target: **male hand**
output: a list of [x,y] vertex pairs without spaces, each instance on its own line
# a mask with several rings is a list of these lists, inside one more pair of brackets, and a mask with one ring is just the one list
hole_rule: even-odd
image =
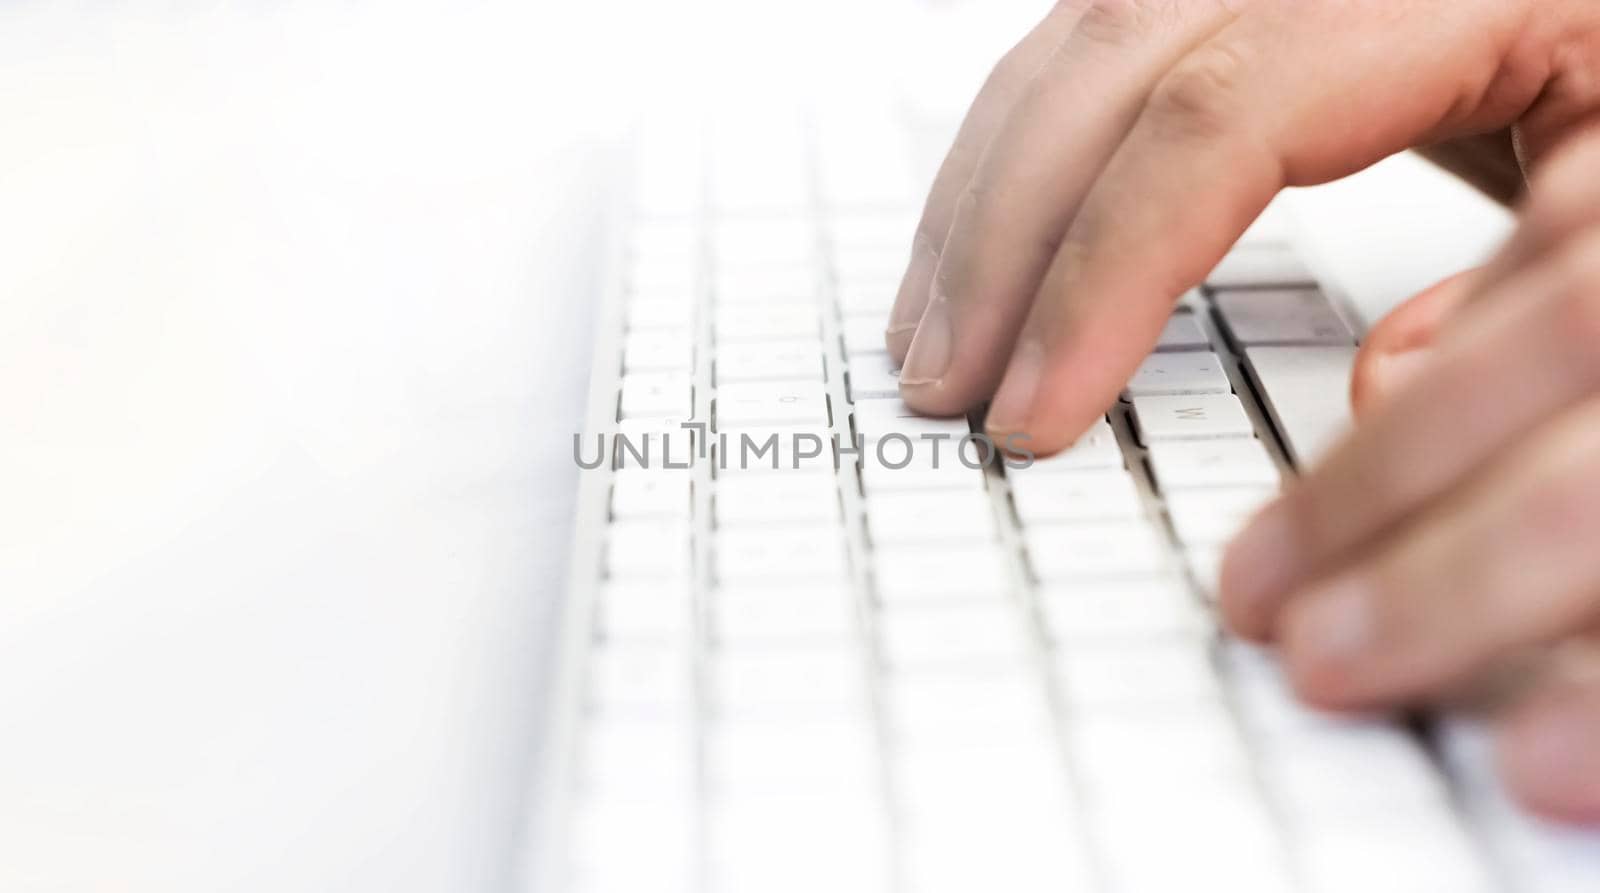
[[1339,178],[1401,150],[1515,127],[1524,160],[1534,164],[1594,111],[1600,67],[1600,6],[1588,0],[1062,0],[999,64],[973,106],[932,188],[886,334],[890,353],[903,362],[902,393],[909,406],[930,414],[959,414],[992,397],[987,426],[996,438],[1023,431],[1040,454],[1064,448],[1102,414],[1155,341],[1174,301],[1207,274],[1279,190]]
[[1516,235],[1492,263],[1419,296],[1373,330],[1355,374],[1359,428],[1258,517],[1231,548],[1224,563],[1220,601],[1228,623],[1240,635],[1277,642],[1296,689],[1307,699],[1330,708],[1382,707],[1427,701],[1464,687],[1515,657],[1542,653],[1547,663],[1502,719],[1501,755],[1508,781],[1528,805],[1559,818],[1600,821],[1600,630],[1600,131],[1572,140],[1534,175]]

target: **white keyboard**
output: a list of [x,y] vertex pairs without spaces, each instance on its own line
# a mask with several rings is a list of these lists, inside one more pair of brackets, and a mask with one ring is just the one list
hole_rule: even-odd
[[[1297,703],[1268,655],[1220,637],[1208,600],[1222,545],[1295,465],[1317,454],[1341,431],[1354,337],[1278,227],[1262,224],[1179,309],[1119,403],[1071,450],[1023,469],[983,463],[968,420],[923,419],[905,411],[881,337],[915,219],[914,192],[893,153],[830,151],[830,131],[746,121],[733,150],[714,142],[708,166],[694,148],[648,156],[617,309],[615,417],[602,419],[609,514],[600,549],[574,592],[590,619],[581,655],[558,891],[647,891],[1295,891],[1427,893],[1600,889],[1600,843],[1562,839],[1518,817],[1496,790],[1487,758],[1462,723],[1449,727],[1447,773],[1423,736],[1391,719],[1324,716]],[[745,447],[775,437],[775,449],[752,462]],[[862,147],[893,142],[851,131]]]

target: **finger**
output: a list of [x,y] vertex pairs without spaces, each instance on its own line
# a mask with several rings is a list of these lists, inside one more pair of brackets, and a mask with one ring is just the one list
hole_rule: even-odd
[[1480,278],[1478,271],[1474,270],[1451,277],[1407,300],[1392,311],[1369,330],[1355,361],[1351,385],[1351,403],[1358,416],[1365,416],[1390,399],[1413,378],[1437,340],[1445,323],[1477,288]]
[[1591,662],[1582,669],[1559,678],[1550,678],[1500,722],[1498,752],[1501,774],[1516,797],[1531,810],[1554,820],[1575,823],[1600,823],[1600,678]]
[[1523,443],[1500,454],[1467,483],[1436,503],[1359,560],[1293,595],[1278,617],[1277,638],[1295,688],[1307,699],[1333,709],[1401,704],[1435,694],[1471,678],[1506,655],[1584,630],[1600,613],[1600,491],[1600,401],[1590,401],[1537,430]]
[[[1029,433],[1041,453],[1064,447],[1108,406],[1156,339],[1175,299],[1202,279],[1284,185],[1308,185],[1344,175],[1453,128],[1482,125],[1483,108],[1456,110],[1467,70],[1490,62],[1515,30],[1482,4],[1429,4],[1438,40],[1456,50],[1419,80],[1412,45],[1378,40],[1347,27],[1345,5],[1263,4],[1248,5],[1243,15],[1179,61],[1159,82],[1129,133],[1082,204],[1040,289],[990,410],[991,434]],[[1384,115],[1370,115],[1374,102],[1384,106]]]
[[996,65],[970,108],[935,179],[913,238],[912,255],[893,306],[886,331],[886,345],[896,364],[902,363],[928,300],[929,289],[940,252],[953,218],[956,199],[970,178],[986,146],[1021,93],[1059,43],[1067,38],[1082,12],[1093,0],[1059,0],[1043,20]]
[[1365,543],[1378,538],[1411,513],[1425,507],[1491,457],[1558,412],[1589,396],[1600,381],[1600,236],[1600,232],[1572,242],[1559,253],[1474,303],[1471,316],[1457,323],[1413,381],[1255,519],[1229,549],[1223,563],[1220,597],[1224,617],[1238,634],[1258,639],[1270,632],[1273,616],[1291,591],[1306,584],[1313,574],[1326,573]]
[[1136,119],[1145,98],[1166,69],[1232,17],[1225,5],[1214,0],[1178,4],[1138,0],[1097,4],[1086,12],[1008,115],[956,202],[954,219],[933,280],[931,296],[901,376],[903,395],[912,407],[935,414],[962,413],[993,393],[1035,293],[1083,196]]

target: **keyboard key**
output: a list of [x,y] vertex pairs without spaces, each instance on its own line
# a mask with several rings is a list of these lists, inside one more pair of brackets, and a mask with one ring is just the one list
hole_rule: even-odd
[[693,631],[694,607],[687,578],[674,580],[613,580],[604,584],[597,599],[596,634],[604,639],[631,642],[686,643]]
[[841,330],[844,352],[851,357],[862,354],[886,351],[885,329],[886,325],[886,316],[878,313],[846,316]]
[[1253,487],[1214,488],[1174,491],[1167,496],[1167,510],[1178,540],[1186,546],[1222,546],[1230,542],[1256,512],[1267,504],[1277,494],[1273,489]]
[[[685,642],[609,644],[594,651],[589,671],[590,704],[606,716],[676,718],[688,720],[694,708],[693,663],[690,650]],[[690,607],[686,600],[682,606],[687,618]]]
[[681,299],[667,300],[658,298],[636,298],[628,301],[625,308],[626,328],[631,333],[650,331],[664,331],[685,333],[693,326],[695,305],[690,301]]
[[716,471],[719,479],[750,475],[770,475],[775,473],[790,477],[800,473],[832,478],[839,461],[833,433],[816,426],[776,427],[755,425],[734,431],[723,431],[715,435]]
[[886,321],[896,298],[899,284],[897,279],[867,279],[859,281],[840,282],[838,286],[838,302],[846,317],[865,318],[875,315]]
[[1236,346],[1279,345],[1350,345],[1354,340],[1349,330],[1319,289],[1306,289],[1226,292],[1217,295],[1215,302],[1225,328]]
[[1263,399],[1263,405],[1276,428],[1283,434],[1291,458],[1302,468],[1320,458],[1351,426],[1348,392],[1356,351],[1353,346],[1337,347],[1257,347],[1246,350],[1246,365]]
[[1180,579],[1172,576],[1159,576],[1145,579],[1088,581],[1076,584],[1059,584],[1045,587],[1040,593],[1039,602],[1045,622],[1053,640],[1067,648],[1083,643],[1181,637],[1199,637],[1210,632],[1212,625]]
[[1024,659],[1027,645],[1021,619],[1014,608],[1002,603],[972,603],[922,607],[911,609],[889,608],[880,613],[879,624],[885,658],[891,668],[908,670],[953,665],[1014,662]]
[[716,418],[719,431],[746,428],[756,425],[806,425],[826,428],[830,423],[826,392],[820,383],[800,382],[760,382],[732,384],[718,388],[716,398]]
[[1280,473],[1262,443],[1257,439],[1155,442],[1149,449],[1151,470],[1159,488],[1168,492],[1190,488],[1237,486],[1276,487],[1280,484]]
[[932,418],[918,414],[896,397],[888,399],[863,399],[854,404],[855,432],[869,442],[899,433],[915,442],[927,435],[947,438],[940,453],[951,454],[951,443],[972,433],[966,418]]
[[[661,803],[638,803],[603,801],[595,803],[582,802],[572,818],[572,893],[609,893],[613,891],[647,889],[669,893],[686,893],[699,888],[695,881],[698,848],[693,824],[682,821],[683,807]],[[622,861],[615,857],[618,846],[628,846],[631,858]]]
[[983,601],[998,600],[1011,591],[1013,583],[1006,554],[995,544],[979,545],[941,545],[937,548],[919,547],[879,547],[873,551],[873,567],[879,598],[887,605],[912,606],[918,604],[971,600]]
[[813,339],[756,342],[719,345],[715,355],[715,369],[717,385],[724,387],[734,383],[781,380],[819,382],[823,381],[824,369],[820,342]]
[[1084,471],[1079,473],[1046,475],[1028,474],[1015,477],[1012,482],[1012,497],[1019,519],[1024,526],[1050,522],[1070,522],[1108,519],[1131,520],[1144,517],[1144,509],[1137,489],[1131,476],[1122,471]]
[[1161,352],[1204,350],[1209,348],[1209,340],[1198,320],[1196,314],[1187,310],[1180,310],[1172,315],[1165,324],[1158,341],[1157,350]]
[[756,313],[756,308],[781,307],[787,312],[812,309],[816,306],[819,281],[814,262],[788,262],[779,264],[760,264],[751,266],[719,267],[714,274],[711,288],[716,307],[743,306]]
[[1179,639],[1116,643],[1098,646],[1087,644],[1061,649],[1057,664],[1062,679],[1063,695],[1070,708],[1080,710],[1221,700],[1222,691],[1206,640]]
[[820,329],[816,311],[812,307],[765,304],[736,305],[719,305],[714,318],[714,333],[718,345],[742,342],[816,338]]
[[1023,467],[1007,466],[1006,477],[1015,480],[1038,476],[1097,469],[1123,469],[1125,464],[1115,433],[1105,420],[1101,419],[1068,449],[1049,457],[1035,457]]
[[1220,290],[1230,289],[1281,288],[1316,285],[1316,279],[1306,267],[1294,249],[1286,245],[1258,244],[1240,245],[1232,250],[1206,279],[1207,287]]
[[714,510],[717,524],[722,527],[735,527],[747,524],[798,522],[822,523],[837,520],[840,515],[840,504],[835,480],[831,475],[776,473],[772,474],[737,474],[720,477],[714,491]]
[[612,522],[607,531],[606,571],[609,577],[620,579],[646,578],[672,580],[686,578],[691,570],[689,529],[685,523],[663,520],[621,520]]
[[1023,736],[1047,734],[1050,721],[1045,689],[1037,674],[1019,667],[989,669],[891,674],[884,687],[884,702],[898,738],[949,738],[976,726],[983,732]]
[[842,791],[818,793],[802,791],[769,796],[715,796],[707,806],[707,855],[708,893],[744,893],[755,889],[769,893],[814,893],[819,890],[847,893],[877,893],[891,888],[891,848],[886,809],[870,789],[858,792]]
[[723,529],[716,536],[716,564],[719,580],[725,584],[785,580],[840,580],[847,572],[842,529],[831,526],[816,527],[787,527]]
[[691,370],[693,362],[693,346],[687,333],[670,331],[643,331],[627,334],[624,342],[623,365],[625,374],[645,372],[664,372],[686,374]]
[[1254,437],[1254,428],[1238,399],[1230,394],[1137,397],[1133,399],[1134,419],[1141,442],[1147,445],[1166,440],[1179,440]]
[[[759,718],[760,713],[778,719],[797,714],[801,708],[808,708],[813,716],[827,713],[846,718],[864,717],[870,706],[868,666],[854,644],[843,639],[832,647],[788,648],[765,647],[757,648],[738,647],[757,643],[740,639],[736,647],[719,650],[706,663],[712,709],[719,718]],[[782,640],[767,638],[767,645],[779,644]],[[741,595],[730,601],[749,601]]]
[[634,803],[660,801],[662,806],[675,806],[680,810],[691,807],[696,766],[693,726],[686,711],[673,719],[632,715],[627,711],[590,713],[583,730],[582,763],[578,768],[579,785],[588,800],[603,804]]
[[1152,354],[1141,364],[1126,388],[1126,394],[1131,397],[1186,394],[1227,394],[1232,392],[1232,386],[1217,356],[1208,350]]
[[623,376],[619,411],[622,419],[646,418],[687,420],[693,418],[693,388],[687,376],[675,374],[650,373]]
[[900,370],[892,362],[887,353],[868,353],[851,356],[848,372],[850,399],[854,402],[870,399],[898,399]]
[[680,423],[654,419],[633,419],[619,422],[617,432],[611,439],[615,467],[620,470],[631,469],[647,470],[654,473],[672,473],[688,469],[699,458],[698,443],[693,428],[683,428]]
[[[1156,822],[1162,813],[1181,810],[1186,802],[1204,806],[1197,813],[1230,796],[1254,799],[1251,760],[1223,702],[1192,698],[1186,701],[1171,700],[1144,708],[1124,706],[1093,707],[1076,714],[1067,728],[1069,749],[1087,791],[1090,813],[1108,817],[1131,812],[1142,813],[1146,822]],[[1191,791],[1198,795],[1192,798],[1184,796]]]
[[[933,490],[962,490],[983,491],[986,485],[985,472],[979,468],[968,467],[955,452],[957,445],[948,439],[938,444],[915,438],[905,440],[891,437],[884,440],[865,442],[860,460],[864,488],[869,496],[897,492],[917,492]],[[968,460],[976,463],[975,458],[968,454]]]
[[867,713],[853,716],[722,718],[709,725],[706,743],[706,776],[715,795],[746,796],[767,793],[848,793],[872,790],[879,780],[876,738]]
[[1409,810],[1446,807],[1447,795],[1443,782],[1417,740],[1400,728],[1388,723],[1371,723],[1362,725],[1332,726],[1317,734],[1280,739],[1261,766],[1266,783],[1291,815],[1303,821],[1356,820],[1369,816]]
[[622,519],[653,517],[687,520],[691,512],[691,479],[688,474],[678,471],[634,468],[619,470],[614,477],[611,504],[612,517]]
[[1151,523],[1142,521],[1106,521],[1087,524],[1056,524],[1031,526],[1024,531],[1030,560],[1035,575],[1041,582],[1110,576],[1148,576],[1163,573],[1168,565],[1165,544]]
[[1310,893],[1343,893],[1353,890],[1375,893],[1487,893],[1502,887],[1491,881],[1468,839],[1446,811],[1436,810],[1418,814],[1383,812],[1376,818],[1298,833],[1304,876],[1310,880]]
[[995,521],[987,492],[978,488],[914,492],[876,493],[867,502],[867,530],[875,546],[937,542],[986,542],[996,538]]
[[840,584],[767,585],[724,586],[713,594],[711,615],[714,635],[720,645],[731,647],[823,643],[851,645],[857,626],[853,594],[848,586]]

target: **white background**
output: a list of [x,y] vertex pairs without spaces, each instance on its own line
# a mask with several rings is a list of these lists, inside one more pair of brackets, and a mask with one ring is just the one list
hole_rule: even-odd
[[[940,4],[918,19],[899,17],[901,3],[304,4],[3,6],[0,14],[0,890],[495,890],[505,881],[533,721],[527,698],[544,614],[557,587],[571,493],[567,454],[588,362],[582,351],[593,270],[585,264],[625,109],[660,111],[685,91],[737,89],[756,66],[803,62],[821,86],[875,79],[899,89],[912,113],[945,123],[1037,3]],[[1369,311],[1480,255],[1504,224],[1484,205],[1410,161],[1309,196],[1316,232]]]

